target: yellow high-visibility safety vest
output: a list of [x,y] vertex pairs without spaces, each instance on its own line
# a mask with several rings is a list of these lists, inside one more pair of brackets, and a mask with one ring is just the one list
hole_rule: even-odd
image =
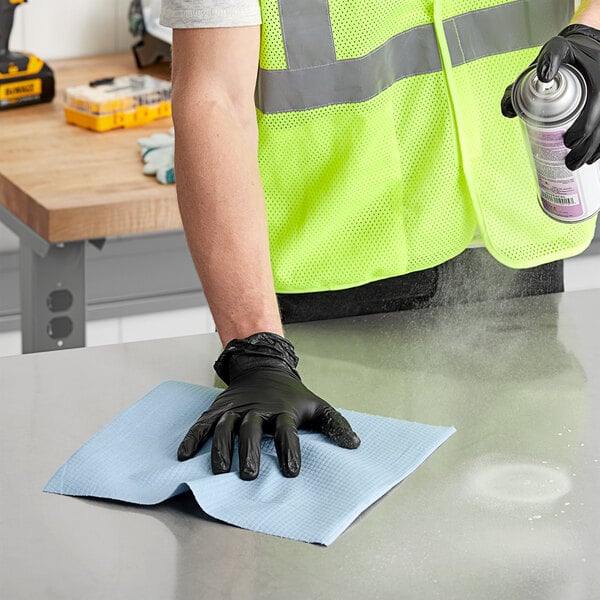
[[288,293],[342,289],[435,266],[461,253],[470,244],[477,224],[487,249],[499,262],[514,268],[525,268],[574,255],[586,248],[594,235],[595,219],[579,224],[561,224],[544,215],[537,202],[537,185],[520,123],[502,117],[499,106],[503,91],[536,56],[541,45],[568,23],[574,9],[570,0],[296,0],[261,0],[263,24],[256,102],[259,127],[259,160],[267,204],[271,253],[277,292]]

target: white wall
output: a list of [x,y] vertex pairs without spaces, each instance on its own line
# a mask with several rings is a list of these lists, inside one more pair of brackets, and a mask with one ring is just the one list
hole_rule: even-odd
[[[11,49],[30,51],[45,59],[63,58],[128,50],[133,40],[128,30],[127,16],[130,0],[31,0],[17,8],[11,42]],[[580,4],[580,0],[575,0],[576,8]],[[159,4],[161,0],[153,0]]]
[[17,7],[15,15],[15,22],[10,42],[11,49],[33,52],[45,60],[114,52],[126,50],[131,46],[133,39],[128,30],[127,14],[130,0],[31,0]]
[[[133,45],[134,39],[129,32],[127,16],[130,0],[31,0],[18,6],[15,13],[15,21],[9,44],[12,50],[31,52],[46,60],[75,57],[79,56],[126,51]],[[0,252],[18,249],[18,238],[0,222]]]

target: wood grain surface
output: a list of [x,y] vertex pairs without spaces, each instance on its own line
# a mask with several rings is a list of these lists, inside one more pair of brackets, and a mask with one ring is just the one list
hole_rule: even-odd
[[[63,92],[66,87],[87,83],[93,79],[139,73],[132,53],[115,54],[62,60],[48,61],[55,74],[56,96],[52,103],[17,108],[0,112],[0,202],[26,224],[51,243],[182,228],[176,200],[175,185],[162,185],[153,177],[142,174],[142,161],[136,140],[156,132],[165,132],[173,125],[170,118],[161,119],[143,126],[98,133],[66,123],[63,110]],[[170,64],[161,63],[142,72],[168,79]]]

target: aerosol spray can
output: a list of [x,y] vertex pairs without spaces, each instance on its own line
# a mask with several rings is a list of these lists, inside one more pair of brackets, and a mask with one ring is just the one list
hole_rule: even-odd
[[579,222],[594,216],[600,209],[600,163],[586,164],[575,171],[570,171],[565,165],[564,159],[570,150],[563,143],[563,136],[579,115],[586,101],[587,91],[586,83],[580,72],[570,65],[562,65],[554,79],[546,84],[536,76],[536,67],[532,66],[520,75],[512,89],[512,102],[518,116],[522,119],[528,136],[539,185],[539,202],[545,213],[556,220],[569,223]]

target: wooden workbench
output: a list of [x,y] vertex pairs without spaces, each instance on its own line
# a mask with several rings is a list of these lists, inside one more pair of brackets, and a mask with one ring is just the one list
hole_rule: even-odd
[[[63,95],[65,88],[103,77],[127,75],[138,72],[132,52],[64,60],[48,61],[55,74],[56,94],[54,102],[0,112],[0,203],[25,224],[49,242],[64,242],[181,228],[174,186],[158,184],[154,177],[145,176],[142,172],[142,163],[136,140],[156,132],[166,132],[172,125],[171,119],[161,119],[143,126],[100,133],[67,124],[63,113]],[[169,77],[169,63],[163,63],[142,72],[165,78]]]
[[[0,112],[0,219],[20,237],[21,325],[23,336],[23,353],[85,346],[85,252],[87,239],[101,248],[104,238],[178,229],[182,227],[176,200],[175,185],[162,185],[153,177],[144,175],[137,139],[168,130],[172,125],[171,119],[161,119],[139,127],[98,133],[65,123],[63,97],[65,88],[101,78],[139,73],[132,52],[64,60],[48,61],[55,74],[56,96],[52,103],[21,107]],[[163,63],[143,70],[144,73],[169,79],[170,63]]]

